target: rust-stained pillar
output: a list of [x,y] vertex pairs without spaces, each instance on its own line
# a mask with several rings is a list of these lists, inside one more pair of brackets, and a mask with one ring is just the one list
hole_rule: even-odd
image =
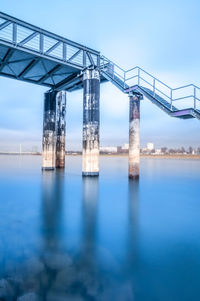
[[83,141],[82,164],[82,176],[99,176],[99,108],[100,86],[100,74],[98,69],[92,68],[90,69],[86,69],[83,74]]
[[137,179],[139,178],[139,174],[140,154],[140,100],[141,96],[139,95],[134,95],[132,94],[128,96],[130,100],[129,107],[129,178],[132,179]]
[[64,168],[65,166],[65,139],[66,125],[65,121],[66,105],[66,91],[62,91],[57,93],[57,97],[56,114],[56,124],[57,122],[56,131],[56,136],[57,134],[56,141],[56,167],[59,168]]
[[51,170],[55,168],[55,150],[56,128],[56,97],[57,91],[49,91],[45,93],[44,104],[43,134],[42,149],[43,147],[42,160],[42,169],[49,170]]

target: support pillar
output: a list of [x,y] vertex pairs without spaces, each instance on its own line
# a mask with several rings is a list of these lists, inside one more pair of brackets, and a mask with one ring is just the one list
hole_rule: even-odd
[[140,101],[141,97],[142,96],[134,94],[136,95],[130,95],[129,97],[130,101],[129,106],[129,178],[132,179],[139,179],[139,175],[140,155]]
[[93,69],[86,69],[83,74],[83,140],[82,163],[82,176],[99,176],[99,108],[100,86],[100,74],[98,69],[91,68]]
[[55,147],[56,127],[56,97],[57,91],[53,91],[49,92],[49,91],[45,93],[44,103],[44,107],[43,128],[43,139],[42,146],[43,150],[42,157],[42,169],[49,170],[53,170],[55,167]]
[[57,93],[57,97],[56,116],[56,123],[57,121],[56,132],[57,135],[56,140],[56,167],[59,168],[64,168],[65,166],[65,142],[66,124],[65,120],[66,106],[66,91],[62,91]]

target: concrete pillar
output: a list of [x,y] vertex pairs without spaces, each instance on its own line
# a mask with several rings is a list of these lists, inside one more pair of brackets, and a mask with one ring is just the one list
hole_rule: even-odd
[[139,174],[140,154],[140,95],[130,95],[129,98],[130,98],[129,109],[129,178],[132,179],[137,179],[139,178]]
[[43,128],[43,140],[42,144],[43,148],[42,159],[42,169],[49,170],[51,170],[55,168],[55,148],[56,128],[56,96],[57,92],[55,91],[50,91],[45,93],[44,103],[44,107]]
[[100,74],[98,69],[92,69],[86,69],[83,74],[83,141],[82,164],[82,176],[99,176],[99,108],[100,86]]
[[56,131],[56,136],[57,134],[56,141],[56,167],[59,168],[64,168],[65,166],[65,142],[66,124],[65,120],[66,106],[66,91],[62,91],[57,93],[57,97],[56,114],[56,124],[57,122]]

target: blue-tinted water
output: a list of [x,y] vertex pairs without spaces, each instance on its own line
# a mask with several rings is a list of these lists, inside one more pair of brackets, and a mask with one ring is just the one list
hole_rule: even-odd
[[40,156],[0,156],[0,300],[53,300],[125,300],[148,301],[195,301],[200,299],[200,199],[199,195],[200,175],[200,160],[141,159],[141,176],[139,182],[129,181],[127,177],[127,157],[101,157],[101,173],[99,178],[81,178],[81,157],[67,157],[65,172],[40,172]]

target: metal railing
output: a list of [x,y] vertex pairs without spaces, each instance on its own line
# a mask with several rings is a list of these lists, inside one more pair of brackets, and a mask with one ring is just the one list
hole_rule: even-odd
[[1,12],[0,13],[0,44],[24,51],[35,55],[45,57],[68,65],[73,66],[79,69],[92,65],[97,65],[98,67],[100,53],[92,49],[64,38],[58,35],[52,33],[10,16]]
[[[182,102],[185,109],[185,105],[192,107],[196,110],[200,110],[200,88],[192,84],[173,89],[164,83],[141,68],[137,66],[129,70],[125,70],[105,57],[106,56],[100,56],[99,52],[45,30],[0,12],[0,44],[12,49],[20,50],[31,54],[35,57],[40,57],[48,59],[67,65],[74,67],[81,70],[84,68],[92,65],[100,67],[102,71],[125,92],[129,91],[134,86],[149,89],[155,98],[161,97],[171,105],[171,111],[173,108],[173,103],[176,102],[176,107],[180,108]],[[0,66],[0,70],[5,65],[6,61]],[[9,63],[12,63],[12,59],[10,62],[10,58],[8,55]],[[17,62],[16,57],[14,62]]]
[[179,109],[185,109],[186,106],[194,109],[195,110],[200,110],[200,88],[192,84],[187,85],[176,88],[171,88],[166,84],[143,69],[137,66],[129,70],[125,70],[120,67],[114,63],[104,56],[100,56],[100,64],[101,70],[107,74],[111,78],[115,81],[116,80],[118,85],[120,85],[124,92],[130,91],[132,87],[137,86],[151,90],[151,94],[155,99],[160,97],[169,103],[172,111],[173,109],[174,102],[176,102],[176,107]]

